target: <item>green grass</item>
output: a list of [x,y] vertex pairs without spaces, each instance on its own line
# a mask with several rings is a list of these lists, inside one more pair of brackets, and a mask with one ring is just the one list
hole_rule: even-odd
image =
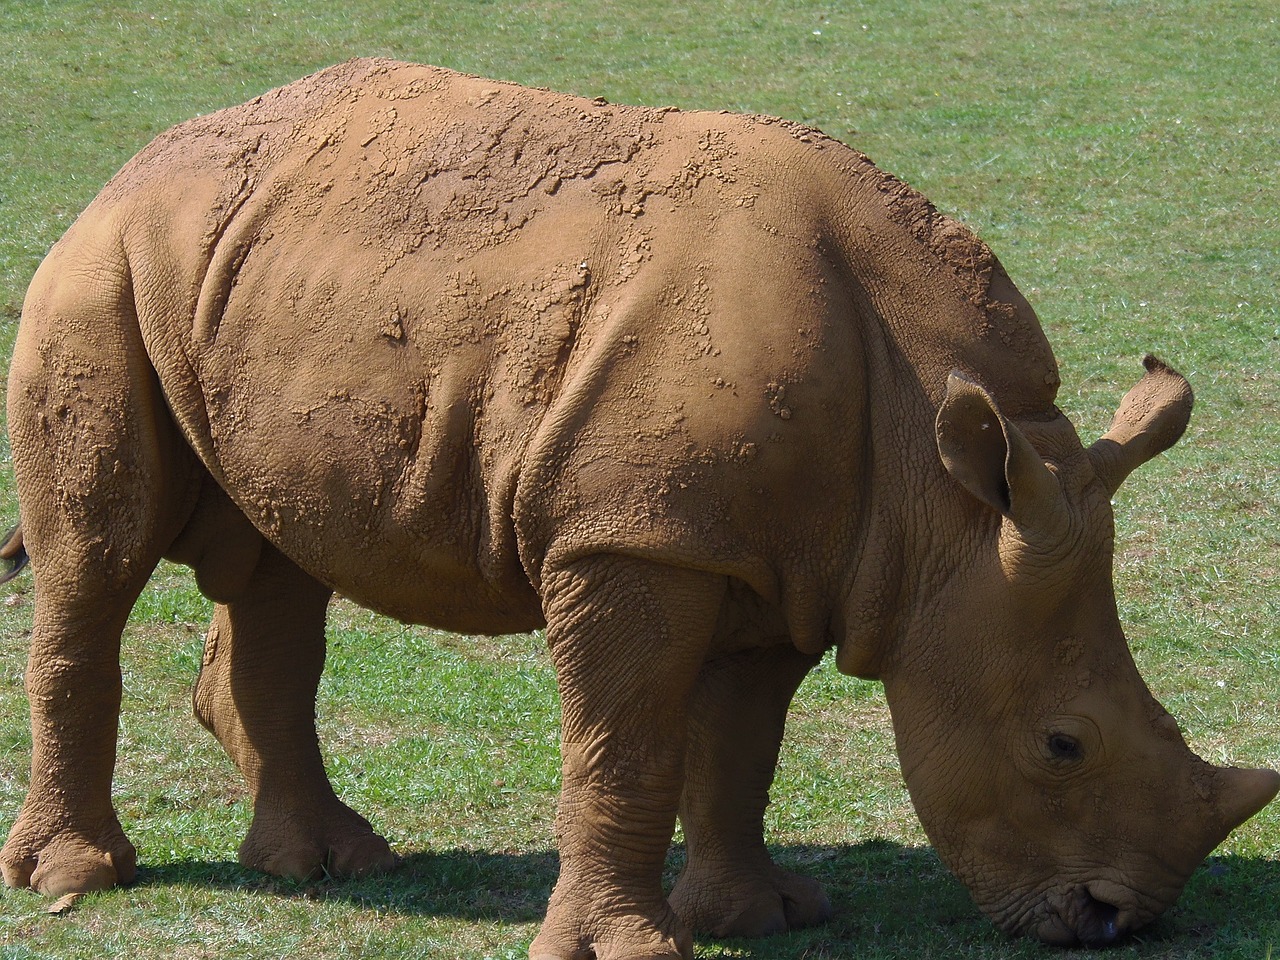
[[[354,55],[388,55],[621,101],[766,112],[812,123],[863,150],[981,232],[1039,311],[1063,367],[1062,404],[1086,438],[1100,433],[1147,349],[1159,352],[1192,377],[1199,407],[1184,443],[1130,480],[1118,500],[1117,588],[1136,659],[1200,752],[1216,762],[1280,765],[1280,591],[1280,375],[1280,110],[1280,12],[1262,0],[1054,0],[1042,3],[875,0],[859,3],[630,0],[257,2],[0,0],[0,355],[8,355],[24,288],[44,251],[130,155],[161,129]],[[139,885],[88,897],[68,916],[47,916],[44,901],[22,890],[0,893],[0,957],[520,957],[533,935],[556,870],[551,828],[557,763],[555,682],[537,636],[490,641],[405,628],[337,603],[320,706],[321,734],[338,791],[384,830],[408,860],[402,872],[376,881],[295,885],[251,874],[234,863],[250,810],[232,766],[190,715],[189,694],[210,609],[181,569],[164,567],[137,608],[125,638],[125,700],[116,801],[144,865]],[[805,685],[796,706],[769,821],[777,858],[824,879],[840,913],[825,927],[757,943],[699,943],[701,958],[1020,957],[1059,954],[999,935],[929,850],[900,783],[881,689],[838,676],[829,660]],[[1271,808],[1237,832],[1195,876],[1177,907],[1112,956],[1267,958],[1280,940],[1280,810]],[[31,580],[10,589],[0,610],[0,830],[6,829],[24,794],[30,750],[22,682]],[[5,444],[0,513],[16,513]]]

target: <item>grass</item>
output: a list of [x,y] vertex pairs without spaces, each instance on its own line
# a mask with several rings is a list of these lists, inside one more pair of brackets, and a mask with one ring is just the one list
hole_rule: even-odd
[[[1180,446],[1130,480],[1118,500],[1117,582],[1123,616],[1143,673],[1203,755],[1217,762],[1280,765],[1277,571],[1280,567],[1280,310],[1275,289],[1280,270],[1279,18],[1271,5],[1247,0],[1054,0],[1042,3],[873,0],[863,3],[617,0],[406,2],[0,0],[0,354],[8,356],[24,287],[41,255],[114,171],[160,129],[354,55],[388,55],[621,101],[766,112],[809,122],[859,147],[981,232],[1039,311],[1063,367],[1062,404],[1086,438],[1099,434],[1146,350],[1157,350],[1191,376],[1199,401],[1192,428]],[[188,700],[210,607],[179,568],[163,567],[137,608],[125,638],[125,700],[116,801],[145,867],[138,886],[90,896],[63,917],[45,914],[46,902],[20,890],[0,894],[0,959],[99,957],[520,957],[533,935],[556,871],[551,826],[556,786],[556,707],[553,678],[537,636],[494,641],[408,629],[336,603],[320,710],[321,735],[338,791],[388,833],[408,862],[394,877],[356,883],[288,884],[244,871],[233,860],[250,811],[230,764],[190,716]],[[838,676],[829,660],[802,688],[768,820],[777,858],[824,879],[840,913],[828,926],[758,943],[699,943],[700,958],[1036,957],[1053,952],[1004,938],[983,920],[927,847],[900,782],[880,688]],[[1280,811],[1270,808],[1235,834],[1193,878],[1177,907],[1113,956],[1263,958],[1280,942]],[[0,830],[21,805],[31,749],[22,686],[30,579],[11,587],[0,610]],[[16,513],[5,445],[0,514]]]

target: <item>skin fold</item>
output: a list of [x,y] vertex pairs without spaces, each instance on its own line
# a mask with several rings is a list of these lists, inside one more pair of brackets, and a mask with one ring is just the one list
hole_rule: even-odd
[[[277,875],[366,874],[395,865],[386,841],[331,791],[313,725],[327,602],[334,591],[397,619],[473,634],[545,629],[563,701],[560,873],[532,958],[691,958],[693,933],[760,936],[823,921],[832,909],[818,884],[773,865],[761,830],[788,705],[804,674],[832,647],[841,670],[884,680],[907,784],[931,841],[996,924],[1056,943],[1105,943],[1157,916],[1212,847],[1277,792],[1275,773],[1210,767],[1194,755],[1134,669],[1111,592],[1112,493],[1130,471],[1179,439],[1192,407],[1186,380],[1153,358],[1105,437],[1086,449],[1054,404],[1058,369],[1035,315],[985,245],[862,155],[807,128],[769,118],[622,107],[406,64],[362,59],[164,133],[117,175],[44,260],[27,293],[7,397],[22,528],[0,558],[30,553],[37,600],[27,681],[34,733],[30,793],[0,855],[5,882],[54,895],[130,882],[136,858],[110,803],[120,694],[119,637],[131,607],[162,556],[188,564],[216,607],[193,705],[248,781],[255,811],[240,860]],[[688,867],[668,894],[660,873],[678,816],[688,842]]]

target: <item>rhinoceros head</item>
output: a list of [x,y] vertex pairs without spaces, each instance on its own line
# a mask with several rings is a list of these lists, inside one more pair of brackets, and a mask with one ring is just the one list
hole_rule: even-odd
[[1175,900],[1192,871],[1231,830],[1265,805],[1280,789],[1280,776],[1272,771],[1213,767],[1196,756],[1138,674],[1119,622],[1111,580],[1113,529],[1111,495],[1132,469],[1177,441],[1187,424],[1193,398],[1184,378],[1152,357],[1146,359],[1147,374],[1126,397],[1107,434],[1086,451],[1062,415],[1015,423],[1005,418],[987,391],[959,374],[951,375],[936,423],[938,449],[947,471],[973,499],[961,495],[963,520],[935,517],[933,534],[954,537],[953,563],[919,591],[931,597],[929,610],[915,619],[911,643],[883,672],[905,778],[924,827],[943,859],[968,887],[979,907],[1003,928],[1057,943],[1102,944],[1151,920]]

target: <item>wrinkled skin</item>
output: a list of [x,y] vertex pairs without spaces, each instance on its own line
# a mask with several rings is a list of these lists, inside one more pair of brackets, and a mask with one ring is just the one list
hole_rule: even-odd
[[[563,701],[562,871],[531,955],[564,960],[691,956],[691,932],[755,936],[820,922],[831,909],[820,887],[771,863],[760,832],[787,708],[806,671],[832,646],[842,670],[884,680],[907,783],[930,839],[995,923],[1054,942],[1106,943],[1167,908],[1204,854],[1276,793],[1275,773],[1212,768],[1194,756],[1134,670],[1111,589],[1112,493],[1128,472],[1178,439],[1192,406],[1185,380],[1154,360],[1104,438],[1086,450],[1055,406],[1057,368],[1034,314],[984,244],[859,154],[810,130],[763,118],[616,107],[408,65],[358,60],[166,133],[126,166],[46,258],[29,290],[10,376],[9,413],[24,542],[36,575],[36,609],[27,679],[34,734],[31,792],[0,856],[5,881],[54,895],[131,881],[136,858],[110,803],[120,690],[119,637],[130,608],[162,555],[189,564],[216,607],[193,705],[247,779],[256,809],[240,860],[276,874],[372,873],[395,865],[386,842],[330,790],[313,729],[326,604],[334,590],[399,619],[474,633],[546,629]],[[677,815],[688,839],[688,867],[668,896],[659,879]]]

